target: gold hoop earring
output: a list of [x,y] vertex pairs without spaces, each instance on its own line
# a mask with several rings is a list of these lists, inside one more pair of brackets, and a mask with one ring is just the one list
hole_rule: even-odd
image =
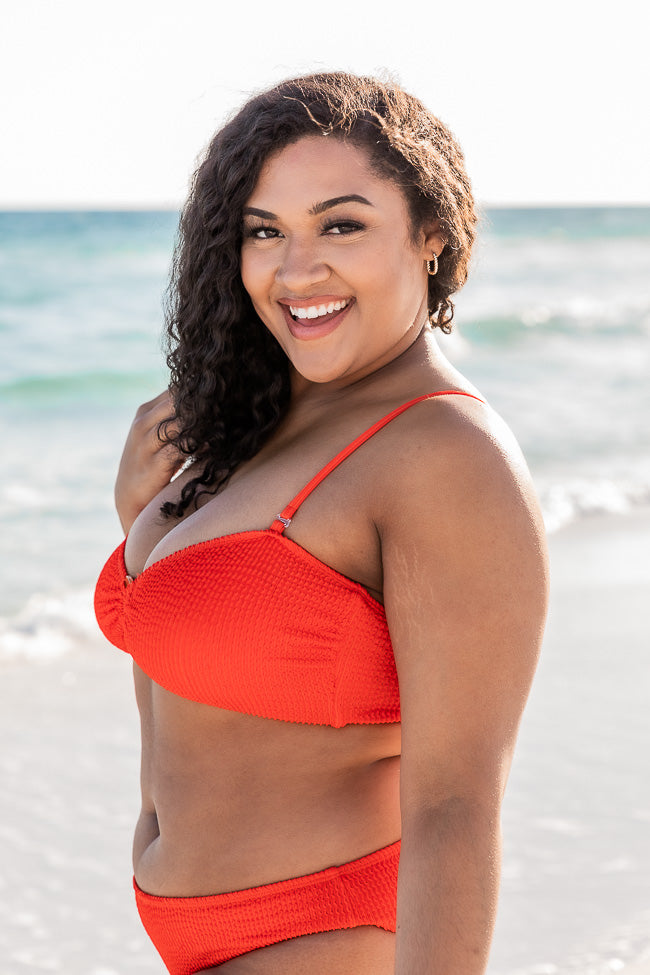
[[[431,260],[427,260],[427,271],[430,276],[435,276],[438,271],[438,259],[437,255],[433,252]],[[431,268],[433,264],[433,269]]]

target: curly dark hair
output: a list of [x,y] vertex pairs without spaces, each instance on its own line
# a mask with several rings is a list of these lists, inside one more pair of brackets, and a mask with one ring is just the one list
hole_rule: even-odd
[[446,239],[437,275],[428,277],[429,323],[449,333],[453,316],[451,296],[465,284],[477,221],[462,152],[450,131],[416,99],[391,82],[339,72],[316,74],[286,81],[254,97],[214,136],[196,173],[181,217],[167,300],[167,356],[176,416],[161,425],[159,436],[193,458],[201,472],[186,483],[177,502],[166,502],[161,509],[166,516],[180,517],[201,493],[215,493],[239,464],[255,455],[276,427],[289,405],[289,360],[253,309],[240,277],[243,209],[268,158],[302,137],[320,134],[343,139],[367,152],[373,172],[398,184],[407,201],[414,241],[421,230],[440,219]]

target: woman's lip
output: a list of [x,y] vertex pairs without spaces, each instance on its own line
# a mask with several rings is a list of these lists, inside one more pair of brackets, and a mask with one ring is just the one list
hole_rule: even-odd
[[[354,303],[354,299],[348,299],[347,305],[342,309],[316,319],[293,319],[287,303],[285,306],[284,299],[280,301],[288,328],[294,338],[308,340],[324,337],[334,331],[340,324]],[[318,303],[322,304],[327,303],[323,300]]]

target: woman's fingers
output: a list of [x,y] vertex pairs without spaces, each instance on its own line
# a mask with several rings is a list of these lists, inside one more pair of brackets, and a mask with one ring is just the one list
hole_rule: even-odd
[[166,419],[174,417],[174,404],[170,391],[166,390],[155,398],[143,404],[137,409],[133,424],[139,431],[141,435],[147,436],[153,433],[159,446],[161,446],[157,434],[159,424]]
[[[159,435],[159,426],[165,419],[174,417],[174,405],[169,391],[165,391],[139,407],[129,430],[120,462],[115,488],[115,499],[119,517],[124,528],[127,533],[140,511],[158,494],[187,458],[176,447],[162,440]],[[173,430],[173,418],[169,423]]]

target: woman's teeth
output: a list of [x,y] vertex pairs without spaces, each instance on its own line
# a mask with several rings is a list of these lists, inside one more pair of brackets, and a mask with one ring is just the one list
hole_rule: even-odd
[[300,319],[313,319],[341,310],[347,306],[348,302],[346,299],[342,301],[331,302],[327,305],[323,304],[318,306],[300,307],[289,306],[289,310],[294,317]]

